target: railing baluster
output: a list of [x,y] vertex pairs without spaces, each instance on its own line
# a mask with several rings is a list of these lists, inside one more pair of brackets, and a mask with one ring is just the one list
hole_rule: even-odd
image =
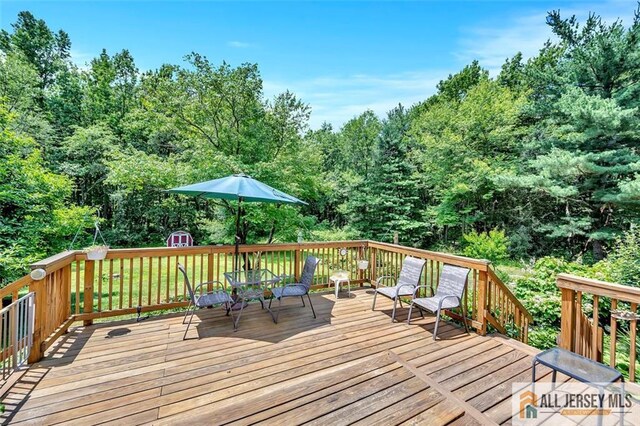
[[144,259],[143,257],[139,257],[138,263],[138,267],[139,271],[138,276],[137,291],[138,295],[137,300],[137,305],[142,307],[143,287],[144,265]]
[[[637,334],[637,319],[632,319],[634,320],[629,321],[630,325],[630,349],[629,360],[630,358],[629,367],[629,378],[631,382],[635,381],[636,363]],[[637,315],[637,303],[631,303],[630,308],[631,312],[635,315]]]
[[98,312],[102,312],[102,296],[103,274],[103,266],[104,260],[100,260],[98,266],[98,295],[97,308]]
[[597,340],[598,342],[599,312],[599,296],[595,295],[593,297],[592,327],[591,344],[591,359],[598,361],[598,347]]
[[124,259],[118,259],[119,269],[119,298],[118,296],[119,304],[119,308],[121,309],[123,308],[124,286]]
[[[162,257],[158,255],[157,262],[158,260],[157,275],[157,287],[156,304],[160,304],[161,302],[162,279]],[[201,272],[201,278],[202,276],[202,270]]]
[[76,260],[75,265],[76,270],[75,277],[75,314],[79,314],[80,312],[80,264]]
[[166,269],[166,288],[165,299],[166,303],[169,303],[171,299],[170,289],[171,273],[171,258],[172,257],[168,256],[166,258],[167,262]]
[[133,303],[133,258],[129,258],[129,263],[128,278],[129,286],[128,303],[128,307],[132,307]]
[[147,305],[151,305],[152,295],[153,269],[154,271],[153,264],[153,257],[149,256],[148,259],[148,270],[147,287],[148,285],[147,294]]
[[112,310],[113,308],[112,300],[113,298],[113,259],[109,259],[109,275],[108,288],[109,292],[108,299],[108,306],[109,310]]
[[174,281],[173,279],[174,287],[174,301],[178,301],[178,268],[177,266],[179,262],[179,256],[175,256],[175,263],[173,268],[174,272]]

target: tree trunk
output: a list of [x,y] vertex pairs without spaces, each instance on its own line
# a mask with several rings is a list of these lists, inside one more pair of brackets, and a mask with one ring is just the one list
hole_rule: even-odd
[[603,246],[602,241],[598,240],[594,240],[593,243],[593,256],[595,261],[599,261],[603,259],[604,257],[604,250]]

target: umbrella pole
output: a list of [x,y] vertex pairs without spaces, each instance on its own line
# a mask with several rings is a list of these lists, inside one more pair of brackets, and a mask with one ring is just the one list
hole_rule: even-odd
[[237,212],[236,217],[236,222],[235,245],[235,268],[234,268],[237,272],[239,269],[239,241],[240,239],[239,234],[240,220],[240,216],[242,197],[239,197],[238,200]]

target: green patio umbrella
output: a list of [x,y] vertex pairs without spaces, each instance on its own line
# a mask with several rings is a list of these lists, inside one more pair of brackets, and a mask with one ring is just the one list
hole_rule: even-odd
[[191,196],[216,199],[237,200],[238,204],[236,219],[235,252],[235,269],[238,270],[239,244],[239,233],[241,202],[261,202],[306,205],[307,203],[283,192],[269,186],[244,174],[235,174],[226,177],[176,188],[169,189],[168,192]]

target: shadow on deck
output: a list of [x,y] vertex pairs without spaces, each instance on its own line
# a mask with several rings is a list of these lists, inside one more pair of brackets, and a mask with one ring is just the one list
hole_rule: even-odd
[[[312,295],[318,319],[296,299],[286,300],[277,325],[258,304],[251,304],[244,312],[239,331],[234,332],[231,321],[221,309],[200,310],[189,333],[190,340],[182,341],[184,327],[181,314],[162,315],[137,323],[133,320],[107,323],[73,329],[49,350],[45,359],[30,368],[5,397],[4,422],[48,424],[66,422],[77,424],[117,423],[122,424],[168,423],[249,424],[264,422],[272,424],[400,424],[404,422],[438,424],[499,424],[511,421],[511,383],[530,380],[533,349],[501,337],[470,335],[452,324],[442,323],[438,342],[432,341],[433,315],[422,319],[417,314],[409,327],[406,323],[407,308],[399,309],[396,324],[390,321],[391,303],[380,297],[375,313],[371,311],[372,290],[358,289],[348,299],[344,293],[336,302],[332,293]],[[539,380],[549,380],[548,370],[539,370]]]

